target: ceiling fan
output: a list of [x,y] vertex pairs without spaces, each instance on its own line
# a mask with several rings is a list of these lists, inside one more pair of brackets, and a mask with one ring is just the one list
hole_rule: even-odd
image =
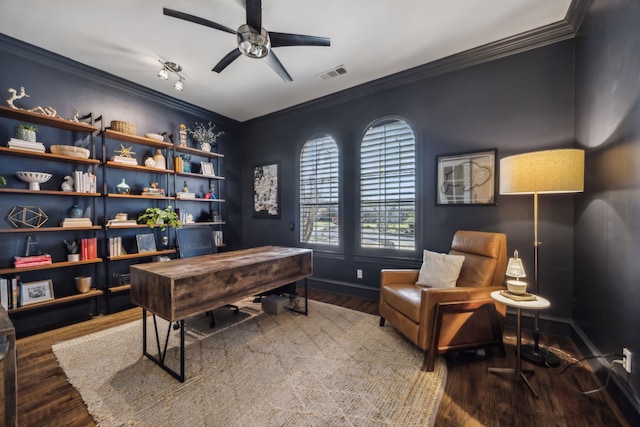
[[330,46],[330,38],[295,34],[273,32],[267,31],[262,27],[262,11],[261,0],[246,0],[246,24],[241,25],[236,31],[217,23],[192,15],[163,7],[164,15],[184,20],[236,35],[238,47],[230,52],[216,64],[212,71],[219,73],[223,70],[242,54],[251,58],[263,58],[284,81],[291,83],[292,79],[271,48],[287,46]]

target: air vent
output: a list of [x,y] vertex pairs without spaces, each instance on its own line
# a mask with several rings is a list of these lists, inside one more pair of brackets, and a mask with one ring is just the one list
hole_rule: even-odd
[[316,75],[318,76],[324,80],[327,80],[341,75],[346,74],[347,71],[344,65],[340,65],[340,66],[322,73]]

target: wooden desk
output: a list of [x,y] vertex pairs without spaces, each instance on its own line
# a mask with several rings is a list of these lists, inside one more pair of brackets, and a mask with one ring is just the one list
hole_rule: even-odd
[[[184,382],[184,319],[194,316],[237,301],[243,298],[261,293],[300,280],[305,280],[305,309],[303,313],[307,315],[306,278],[311,277],[313,267],[312,250],[308,249],[266,246],[261,247],[161,262],[141,264],[131,266],[131,301],[143,308],[143,354],[152,360],[180,381]],[[180,373],[175,372],[164,364],[167,339],[164,348],[160,349],[158,332],[155,315],[171,322],[180,322],[180,348],[181,354]],[[158,350],[158,358],[146,352],[146,310],[153,314]],[[171,324],[167,333],[168,339]]]
[[5,309],[0,306],[0,337],[4,337],[0,344],[0,366],[2,366],[2,381],[3,385],[2,392],[4,405],[0,424],[6,426],[17,426],[17,387],[16,364],[15,331],[14,327]]

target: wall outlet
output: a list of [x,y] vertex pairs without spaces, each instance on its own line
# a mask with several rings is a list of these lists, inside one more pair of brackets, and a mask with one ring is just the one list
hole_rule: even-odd
[[356,275],[358,279],[362,279],[363,278],[363,274],[362,269],[357,269],[356,274]]
[[625,370],[629,373],[631,373],[631,369],[632,355],[631,351],[627,348],[623,348],[623,366]]

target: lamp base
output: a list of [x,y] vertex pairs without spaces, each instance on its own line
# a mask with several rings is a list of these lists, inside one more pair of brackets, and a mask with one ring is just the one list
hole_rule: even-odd
[[559,367],[561,364],[561,360],[554,354],[550,352],[546,349],[538,346],[537,351],[535,346],[531,345],[523,345],[521,348],[521,357],[531,363],[541,366],[548,367]]

